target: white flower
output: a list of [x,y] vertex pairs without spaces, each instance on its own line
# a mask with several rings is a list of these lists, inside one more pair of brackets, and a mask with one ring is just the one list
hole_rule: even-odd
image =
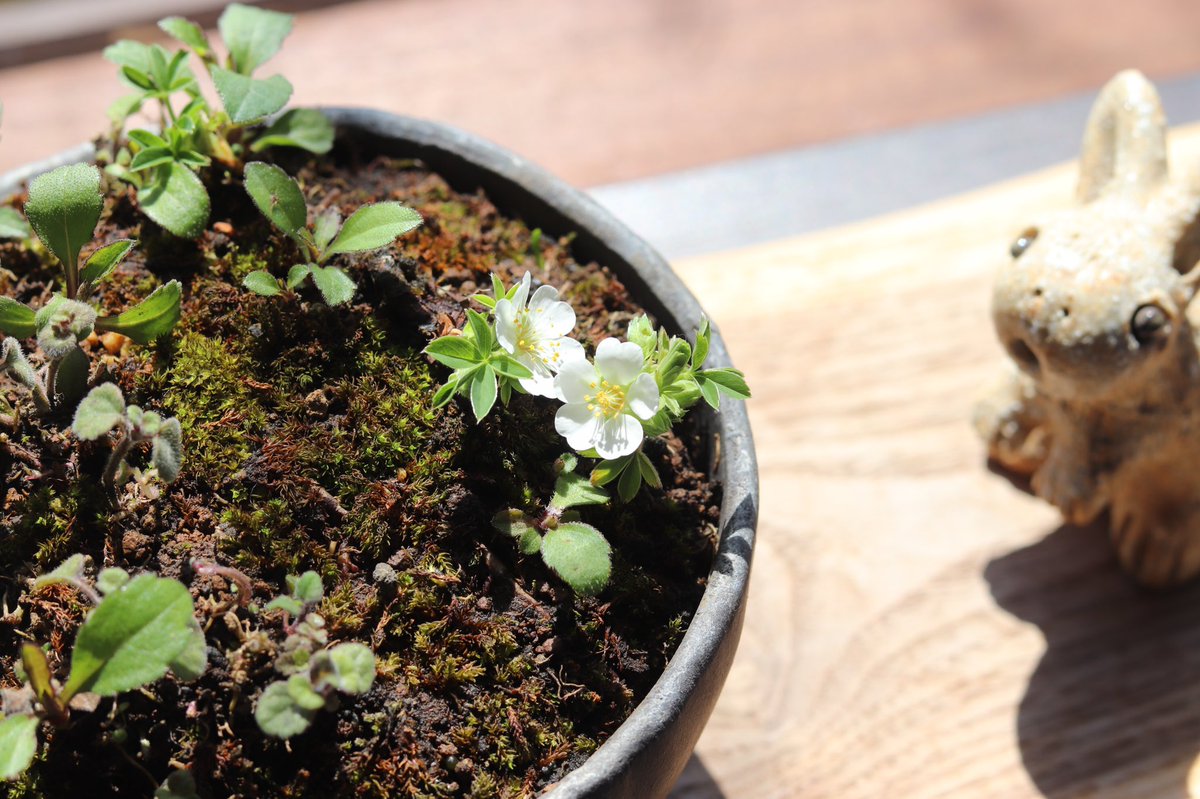
[[570,362],[564,365],[554,382],[566,403],[558,411],[555,418],[555,427],[573,449],[581,452],[593,447],[603,459],[618,458],[633,453],[641,443],[644,433],[639,419],[649,419],[658,411],[659,393],[654,376],[642,371],[644,363],[642,349],[636,344],[606,337],[597,347],[594,365],[585,359]]
[[566,363],[584,358],[582,344],[568,336],[574,327],[576,319],[574,311],[568,303],[558,300],[558,291],[554,287],[542,285],[528,298],[532,275],[526,272],[512,300],[500,298],[495,305],[496,335],[501,346],[518,362],[533,372],[533,377],[519,380],[521,386],[531,394],[549,397],[558,397],[554,384],[554,377]]

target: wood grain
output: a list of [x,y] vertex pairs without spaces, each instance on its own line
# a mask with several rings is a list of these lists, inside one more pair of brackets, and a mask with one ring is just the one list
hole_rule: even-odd
[[[973,0],[969,2],[866,0],[607,0],[363,0],[301,13],[283,52],[267,66],[294,81],[297,103],[364,105],[450,122],[499,142],[579,185],[612,182],[859,134],[992,110],[1096,88],[1122,67],[1137,66],[1156,79],[1200,71],[1200,4],[1189,0]],[[6,103],[0,172],[53,153],[101,131],[106,106],[121,93],[114,67],[91,53],[0,71],[0,98]],[[154,36],[154,28],[113,33]]]
[[[717,322],[756,394],[750,405],[762,476],[761,524],[745,635],[724,694],[675,799],[942,797],[1113,797],[1177,799],[1200,794],[1187,788],[1189,771],[1200,750],[1200,588],[1159,595],[1140,592],[1119,573],[1103,529],[1062,527],[1055,512],[985,466],[984,450],[968,423],[972,402],[998,374],[1004,357],[992,334],[988,309],[992,271],[1006,261],[1009,241],[1037,213],[1072,202],[1073,165],[867,224],[680,263],[678,269]],[[1175,133],[1176,163],[1200,161],[1200,126]]]

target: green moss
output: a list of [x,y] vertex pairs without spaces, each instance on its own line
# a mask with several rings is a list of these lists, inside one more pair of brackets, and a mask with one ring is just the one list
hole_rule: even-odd
[[296,523],[285,500],[269,499],[252,508],[237,506],[226,511],[221,520],[236,534],[222,538],[221,549],[232,557],[239,568],[272,575],[298,574],[309,568],[315,568],[327,582],[337,575],[336,560],[328,548],[320,545],[311,534]]
[[163,402],[165,408],[179,418],[184,433],[185,469],[210,485],[218,486],[239,470],[250,455],[254,437],[261,435],[266,425],[266,415],[247,382],[250,373],[244,358],[233,353],[220,341],[195,333],[188,333],[178,343],[170,364]]
[[100,525],[95,524],[99,495],[82,484],[74,484],[64,493],[48,487],[39,488],[30,495],[22,507],[13,508],[10,512],[20,515],[10,534],[0,542],[0,556],[5,562],[16,563],[33,559],[40,568],[52,568],[70,555],[83,549],[84,525],[89,519],[94,523],[87,526],[94,529]]

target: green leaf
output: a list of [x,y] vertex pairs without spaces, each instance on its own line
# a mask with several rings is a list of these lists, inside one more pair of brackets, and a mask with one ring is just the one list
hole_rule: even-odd
[[36,733],[40,720],[34,715],[19,714],[7,716],[0,720],[0,780],[12,780],[19,776],[30,766],[37,749],[37,740]]
[[316,216],[314,221],[313,240],[318,252],[324,253],[330,242],[337,234],[341,226],[341,214],[336,208],[331,208]]
[[190,772],[184,769],[175,769],[155,791],[152,799],[200,799],[195,781]]
[[257,294],[264,296],[274,296],[280,294],[282,290],[277,279],[265,270],[256,270],[246,275],[242,282],[244,287]]
[[542,543],[542,556],[547,565],[579,595],[595,595],[607,585],[611,569],[611,546],[596,528],[581,522],[562,522],[556,528],[547,532]]
[[15,208],[7,207],[0,207],[0,239],[27,239],[30,235],[30,229],[25,220]]
[[749,399],[751,394],[743,375],[740,371],[730,368],[716,368],[702,371],[699,376],[702,390],[705,382],[710,382],[716,385],[720,393],[741,400]]
[[311,724],[316,711],[307,709],[296,703],[289,690],[288,683],[280,681],[269,684],[259,698],[254,711],[256,721],[261,730],[266,734],[274,737],[286,739],[304,732]]
[[627,340],[637,344],[642,350],[644,358],[649,359],[655,351],[657,338],[652,324],[646,314],[641,314],[630,321],[626,335]]
[[278,111],[286,105],[293,92],[293,85],[284,76],[276,75],[266,79],[257,79],[213,65],[210,70],[214,84],[226,112],[234,123],[245,124],[257,121]]
[[720,402],[719,390],[716,383],[706,380],[701,377],[697,380],[703,399],[715,410],[719,410]]
[[36,333],[35,313],[32,309],[7,296],[2,296],[0,300],[0,330],[9,335],[24,339],[32,336]]
[[288,235],[292,235],[307,225],[307,210],[303,194],[297,182],[278,166],[259,162],[252,162],[246,165],[244,172],[244,187],[256,206],[271,223]]
[[476,347],[480,354],[485,356],[490,354],[495,347],[496,340],[492,329],[485,317],[472,309],[467,309],[467,337],[474,341]]
[[122,587],[128,583],[131,578],[129,574],[123,569],[115,567],[109,567],[101,570],[97,576],[96,581],[96,588],[103,594],[108,594]]
[[91,164],[70,164],[37,177],[31,184],[25,212],[37,235],[71,274],[75,270],[80,250],[92,237],[103,207],[103,202],[100,192],[100,172]]
[[317,572],[310,570],[298,576],[288,575],[286,579],[291,596],[300,602],[306,604],[315,604],[321,601],[324,595],[323,584],[320,576]]
[[102,317],[95,323],[99,329],[121,333],[139,344],[147,344],[162,336],[170,333],[180,318],[181,285],[176,279],[157,288],[139,304],[115,317]]
[[288,692],[293,702],[302,709],[315,711],[325,707],[325,698],[313,686],[307,674],[294,674],[287,681]]
[[199,25],[182,17],[174,16],[159,20],[158,27],[169,35],[192,49],[202,58],[211,52],[211,48],[203,31]]
[[133,158],[128,167],[134,171],[148,170],[176,160],[174,153],[168,147],[149,147],[140,150]]
[[89,691],[104,696],[111,696],[150,684],[165,675],[171,664],[193,640],[193,602],[187,588],[176,580],[143,573],[120,589],[106,596],[79,628],[72,654],[70,674],[64,692],[64,700],[82,691]]
[[640,489],[642,482],[642,473],[637,464],[633,464],[623,470],[617,486],[618,495],[623,502],[630,502],[635,498]]
[[332,149],[335,131],[333,125],[323,113],[315,109],[291,109],[280,116],[267,128],[257,135],[250,147],[251,151],[257,153],[271,147],[282,146],[296,147],[317,154],[324,154]]
[[166,483],[173,483],[178,477],[182,464],[182,440],[181,427],[177,418],[171,418],[162,423],[153,439],[151,461],[156,469],[160,479]]
[[507,355],[502,355],[493,359],[490,363],[497,373],[505,377],[516,379],[525,379],[533,377],[532,371],[509,356]]
[[563,510],[577,506],[606,504],[609,500],[608,492],[593,484],[589,478],[577,473],[564,470],[556,479],[554,493],[550,500],[550,505]]
[[431,406],[436,409],[448,404],[458,389],[459,381],[453,377],[439,388],[431,400]]
[[126,119],[140,110],[146,99],[143,93],[136,93],[123,96],[114,101],[107,107],[106,114],[114,124],[122,125]]
[[662,489],[662,484],[661,479],[656,469],[644,452],[638,450],[636,454],[637,463],[641,476],[641,480],[648,485],[655,489]]
[[44,396],[44,388],[39,378],[28,361],[21,348],[20,343],[14,338],[7,336],[0,345],[0,368],[6,369],[21,384],[33,391],[35,395],[35,401],[42,405],[49,401]]
[[629,465],[633,459],[634,455],[627,455],[619,458],[601,461],[593,470],[590,475],[590,482],[596,486],[603,486],[613,482]]
[[210,211],[210,201],[207,191],[199,177],[185,166],[176,161],[157,167],[152,179],[138,193],[138,200],[143,212],[155,222],[173,234],[182,238],[197,238],[206,226]]
[[264,608],[264,611],[281,610],[294,617],[299,617],[303,612],[303,604],[291,596],[284,595],[273,598]]
[[482,362],[485,356],[480,353],[474,342],[461,336],[443,336],[434,340],[424,349],[424,353],[428,355],[435,360],[454,369],[471,367]]
[[218,27],[231,59],[234,69],[244,75],[249,75],[259,66],[275,55],[292,29],[293,16],[237,3],[233,3],[226,8],[218,20]]
[[90,283],[94,285],[98,283],[113,271],[138,242],[134,239],[122,239],[99,248],[89,256],[80,274],[81,284]]
[[180,680],[184,682],[192,682],[200,678],[207,668],[208,662],[207,645],[204,633],[198,621],[193,618],[191,624],[189,638],[183,649],[171,662],[169,666],[170,671]]
[[692,355],[692,366],[693,370],[697,370],[701,368],[706,359],[709,350],[711,334],[711,328],[709,320],[706,317],[702,317],[701,322],[696,334]]
[[152,66],[151,53],[153,49],[151,45],[131,40],[120,40],[104,49],[103,57],[119,66],[126,67],[132,67],[142,73],[149,73]]
[[489,413],[495,402],[497,395],[497,389],[496,374],[490,366],[485,364],[473,377],[470,389],[470,396],[472,409],[477,421],[483,419]]
[[311,271],[312,279],[328,305],[333,306],[349,302],[354,296],[357,286],[354,282],[344,271],[337,267],[325,267],[313,265]]
[[373,250],[390,244],[398,237],[420,226],[423,220],[418,212],[397,202],[383,202],[360,207],[345,221],[340,232],[327,249],[325,255]]
[[125,402],[120,388],[114,383],[105,383],[94,388],[80,402],[76,409],[72,425],[72,429],[78,438],[87,441],[95,440],[105,435],[125,419]]
[[128,138],[143,148],[165,148],[169,149],[169,142],[150,131],[142,129],[135,129],[128,132]]
[[56,568],[46,574],[40,575],[33,580],[31,586],[32,591],[36,592],[49,585],[77,582],[83,580],[83,572],[86,561],[84,554],[74,554],[68,558]]
[[666,353],[661,356],[657,369],[658,385],[662,387],[671,384],[689,362],[692,354],[690,345],[682,339],[675,337],[671,337]]
[[351,642],[339,644],[330,649],[327,653],[333,668],[328,678],[328,683],[341,692],[351,694],[363,694],[369,691],[374,681],[376,668],[375,656],[371,649],[364,644]]
[[29,683],[37,699],[45,705],[52,706],[57,704],[50,667],[44,651],[35,644],[24,642],[21,647],[21,664],[25,672],[25,678]]
[[312,272],[314,264],[305,264],[296,264],[290,267],[285,283],[288,289],[296,289]]

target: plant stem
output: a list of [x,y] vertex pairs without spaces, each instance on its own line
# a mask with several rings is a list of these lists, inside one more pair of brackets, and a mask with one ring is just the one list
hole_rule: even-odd
[[124,459],[129,452],[133,443],[130,432],[126,430],[114,447],[104,470],[102,479],[103,483],[108,489],[111,494],[116,494],[116,476]]

